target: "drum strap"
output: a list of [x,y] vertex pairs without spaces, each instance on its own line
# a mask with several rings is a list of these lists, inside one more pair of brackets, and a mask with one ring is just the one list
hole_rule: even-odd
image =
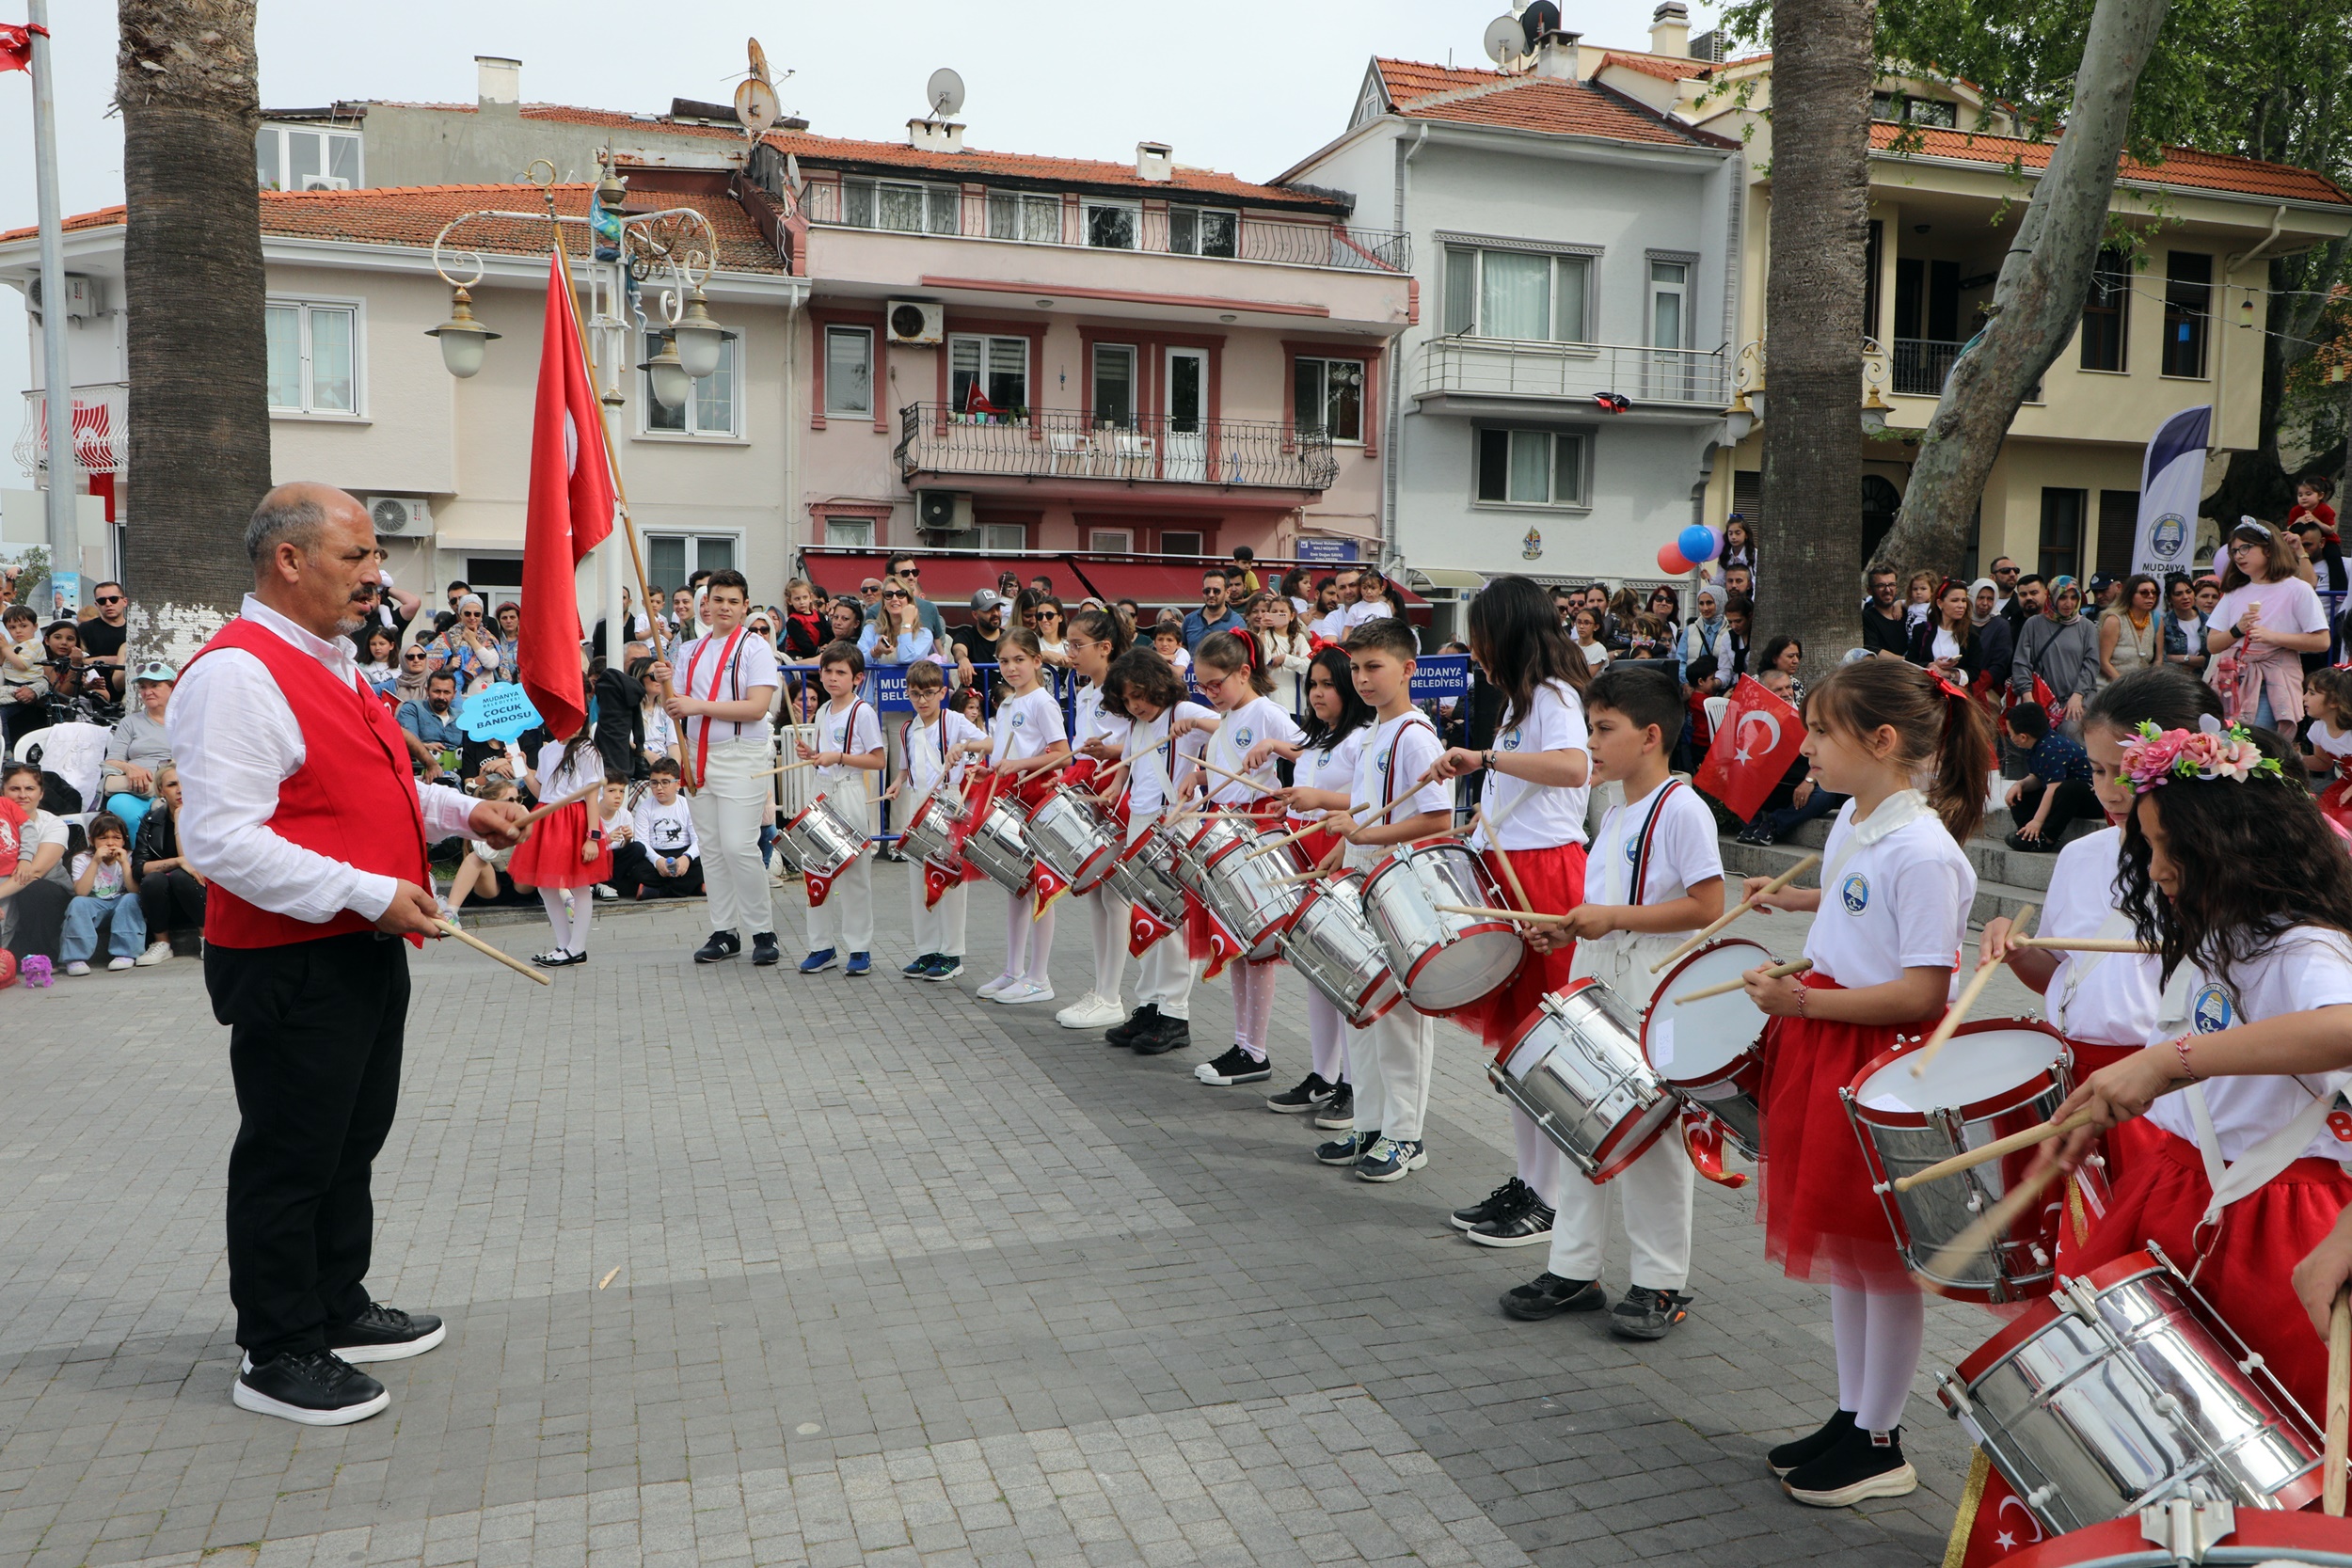
[[[716,700],[723,674],[732,667],[744,628],[739,626],[729,636],[718,657],[707,700]],[[695,777],[700,780],[707,777],[707,762],[712,719],[707,715],[700,717],[696,748]],[[710,640],[707,637],[698,641],[687,672],[688,695],[694,695],[694,680],[703,653],[708,649]],[[741,724],[736,723],[731,726],[736,738],[741,736]],[[739,681],[736,696],[740,696]]]
[[[1639,905],[1643,903],[1646,886],[1646,874],[1656,829],[1668,796],[1682,785],[1680,780],[1670,777],[1657,792],[1642,827],[1630,870],[1630,881],[1622,899],[1611,898],[1608,902]],[[1613,892],[1616,874],[1615,863],[1621,857],[1613,853],[1610,873]]]
[[2191,1284],[2211,1243],[2204,1233],[2218,1223],[2226,1207],[2254,1193],[2295,1163],[2322,1129],[2339,1096],[2315,1097],[2287,1124],[2249,1150],[2233,1164],[2225,1164],[2202,1084],[2192,1083],[2183,1091],[2198,1134],[2197,1138],[2212,1196],[2197,1228],[2201,1244],[2189,1275]]
[[[2077,990],[2088,975],[2114,955],[2102,952],[2067,955],[2067,976],[2051,1022],[2063,1034],[2066,1030]],[[2096,940],[2124,940],[2134,936],[2134,928],[2128,918],[2120,910],[2110,910],[2094,934]]]

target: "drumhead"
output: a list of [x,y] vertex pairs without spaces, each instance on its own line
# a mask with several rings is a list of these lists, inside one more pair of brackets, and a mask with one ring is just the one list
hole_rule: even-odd
[[2063,1040],[2040,1029],[1994,1022],[1961,1029],[1917,1077],[1910,1063],[1920,1048],[1909,1045],[1886,1053],[1867,1068],[1855,1092],[1858,1104],[1867,1111],[1925,1114],[1939,1109],[1961,1109],[2000,1096],[2049,1072],[2063,1052]]
[[1759,1041],[1768,1018],[1740,990],[1678,1006],[1674,997],[1739,979],[1745,971],[1776,961],[1772,952],[1754,941],[1734,938],[1719,941],[1684,958],[1663,975],[1643,1022],[1643,1045],[1652,1066],[1662,1077],[1675,1082],[1704,1082],[1718,1075]]

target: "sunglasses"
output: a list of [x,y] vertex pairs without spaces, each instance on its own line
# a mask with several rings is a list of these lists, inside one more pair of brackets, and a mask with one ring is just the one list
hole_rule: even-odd
[[911,564],[907,564],[900,567],[897,574],[903,577],[920,577],[921,569],[917,566]]
[[909,596],[903,591],[892,590],[883,594],[884,599],[907,600]]
[[101,606],[118,604],[124,602],[123,596],[119,595],[107,596],[102,595],[96,597],[94,602]]
[[404,662],[424,662],[427,656],[421,653],[412,652],[404,656]]
[[862,585],[859,591],[861,594],[876,594],[882,592],[880,585],[869,584]]

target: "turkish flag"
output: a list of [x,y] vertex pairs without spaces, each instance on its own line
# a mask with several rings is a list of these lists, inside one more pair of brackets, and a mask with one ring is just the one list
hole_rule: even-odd
[[926,860],[922,866],[925,889],[925,906],[927,910],[935,908],[938,902],[951,887],[959,885],[962,879],[959,872],[945,870]]
[[1967,1568],[1983,1568],[2047,1539],[2043,1527],[1997,1470],[1993,1468],[1982,1449],[1973,1452],[1971,1468],[1954,1521],[1944,1560],[1960,1562]]
[[1680,1131],[1687,1152],[1696,1172],[1712,1182],[1730,1189],[1737,1189],[1747,1184],[1748,1177],[1745,1172],[1727,1172],[1724,1164],[1726,1142],[1721,1123],[1704,1111],[1686,1105],[1680,1113]]
[[25,24],[0,24],[0,71],[31,70],[32,35],[37,32],[45,37],[49,36],[47,29]]
[[1173,933],[1176,927],[1162,921],[1141,903],[1130,904],[1129,939],[1130,957],[1139,958],[1153,944]]
[[1034,899],[1032,921],[1043,917],[1055,899],[1069,890],[1069,884],[1040,858],[1033,863],[1029,891]]
[[522,587],[523,621],[517,654],[520,681],[553,736],[568,739],[586,719],[580,648],[582,637],[575,589],[577,563],[612,533],[616,492],[605,444],[597,396],[586,363],[568,268],[560,248],[551,257],[543,329],[542,356],[532,427]]
[[1804,733],[1798,710],[1752,677],[1742,675],[1731,691],[1728,706],[1705,760],[1692,781],[1742,821],[1752,819],[1799,754]]

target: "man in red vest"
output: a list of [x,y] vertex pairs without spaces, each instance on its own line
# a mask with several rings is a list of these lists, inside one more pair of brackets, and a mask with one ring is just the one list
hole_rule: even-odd
[[405,940],[440,934],[426,845],[459,832],[503,847],[518,839],[523,808],[415,782],[402,734],[357,671],[350,636],[364,619],[383,560],[367,510],[350,495],[320,483],[278,485],[263,498],[246,533],[256,581],[240,612],[185,667],[166,726],[186,795],[178,821],[183,854],[212,879],[204,934],[206,980],[217,1021],[230,1027],[230,1062],[241,1118],[228,1171],[227,1253],[244,1361],[231,1396],[237,1406],[310,1425],[348,1425],[389,1407],[385,1387],[351,1364],[419,1355],[443,1340],[441,1320],[374,1304],[364,1287],[373,1225],[369,1171],[394,1117],[409,983]]

